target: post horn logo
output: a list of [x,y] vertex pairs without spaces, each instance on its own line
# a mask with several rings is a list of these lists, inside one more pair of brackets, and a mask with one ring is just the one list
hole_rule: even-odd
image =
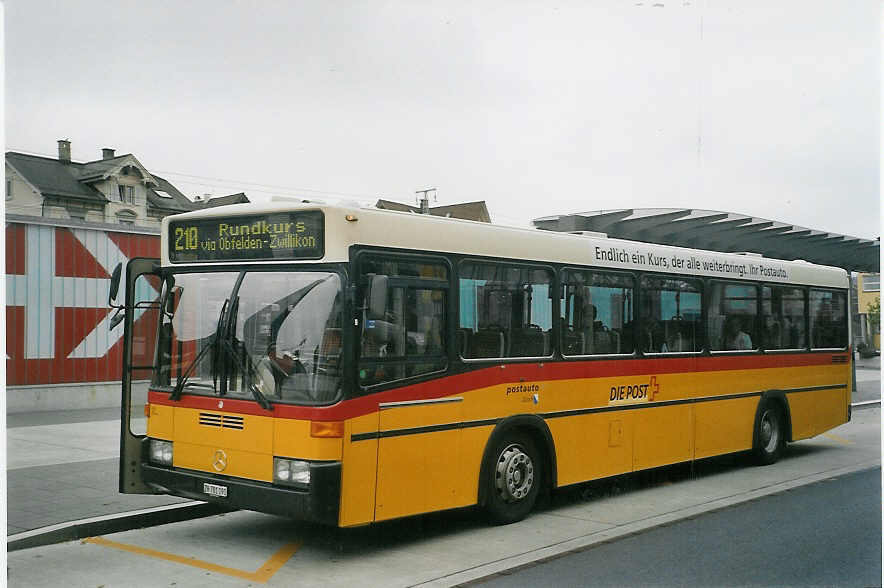
[[212,464],[213,468],[218,472],[221,472],[225,470],[228,464],[228,456],[224,451],[219,449],[214,452]]

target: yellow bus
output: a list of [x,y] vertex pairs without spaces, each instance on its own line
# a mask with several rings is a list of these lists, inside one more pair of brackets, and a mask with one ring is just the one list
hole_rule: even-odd
[[112,299],[123,284],[119,316],[125,321],[120,490],[127,493],[164,493],[346,527],[479,504],[498,524],[518,521],[530,512],[539,493],[595,479],[734,452],[751,452],[762,465],[775,462],[789,443],[814,436],[848,421],[851,392],[847,272],[840,269],[744,254],[727,254],[611,239],[601,235],[574,235],[364,208],[275,202],[229,206],[164,218],[161,259],[135,259],[112,282]]

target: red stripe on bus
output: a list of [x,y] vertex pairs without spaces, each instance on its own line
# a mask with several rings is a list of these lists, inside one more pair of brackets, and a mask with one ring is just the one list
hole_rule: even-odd
[[344,420],[376,412],[380,403],[445,397],[496,385],[523,382],[539,382],[581,378],[608,377],[755,369],[802,367],[832,365],[832,356],[848,356],[843,352],[831,353],[815,353],[666,358],[624,359],[585,361],[561,361],[553,363],[539,362],[497,365],[342,401],[330,406],[315,407],[274,404],[271,412],[265,410],[252,400],[184,395],[179,402],[170,401],[168,392],[150,391],[149,402],[153,404],[283,418],[323,421]]

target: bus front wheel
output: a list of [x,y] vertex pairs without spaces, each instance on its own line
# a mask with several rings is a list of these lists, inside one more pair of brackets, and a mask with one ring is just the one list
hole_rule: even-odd
[[542,481],[542,472],[537,450],[533,442],[525,436],[505,435],[495,446],[491,456],[494,462],[488,464],[488,482],[486,508],[491,520],[497,524],[507,524],[519,521],[526,517],[535,504]]
[[775,463],[782,455],[785,449],[785,430],[783,414],[778,405],[774,403],[768,402],[761,409],[761,413],[756,426],[754,454],[755,460],[759,465],[767,465]]

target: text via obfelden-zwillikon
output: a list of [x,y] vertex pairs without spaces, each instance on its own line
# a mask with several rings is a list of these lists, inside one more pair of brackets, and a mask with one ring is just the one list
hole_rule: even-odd
[[755,277],[788,279],[788,272],[784,269],[761,264],[747,263],[735,263],[713,259],[698,259],[694,256],[684,257],[677,255],[663,255],[653,252],[638,252],[616,247],[605,248],[595,247],[595,257],[596,261],[643,266],[661,270],[676,270],[722,274],[728,274],[741,277],[749,276]]

